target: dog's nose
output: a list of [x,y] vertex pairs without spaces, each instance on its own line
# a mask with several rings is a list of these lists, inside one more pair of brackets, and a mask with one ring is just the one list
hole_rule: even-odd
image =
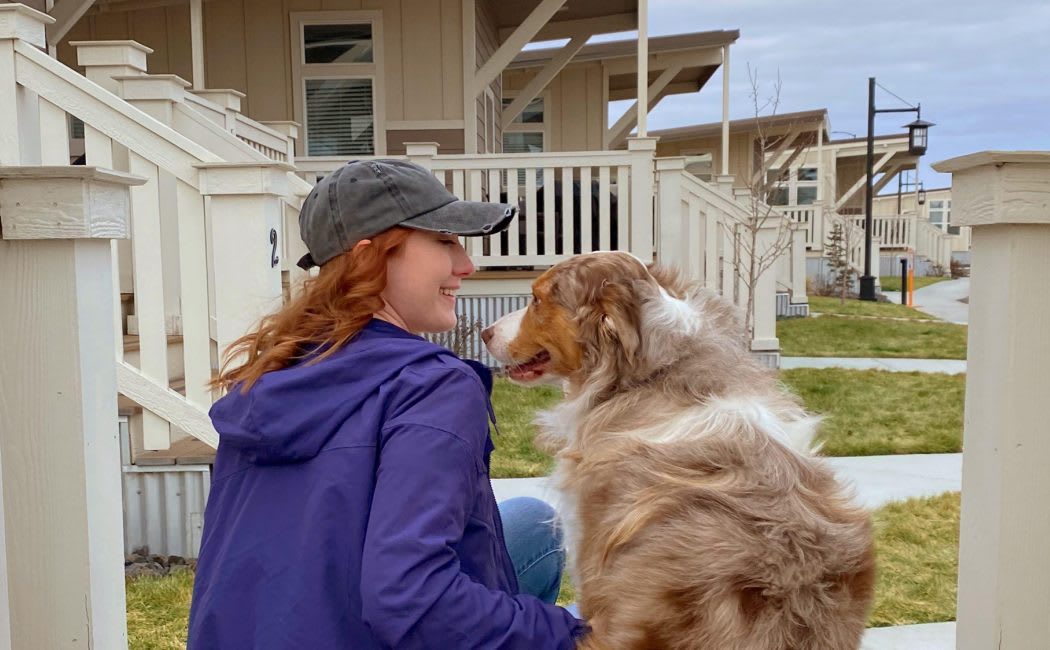
[[487,345],[494,335],[493,328],[490,326],[481,331],[481,335],[483,342]]

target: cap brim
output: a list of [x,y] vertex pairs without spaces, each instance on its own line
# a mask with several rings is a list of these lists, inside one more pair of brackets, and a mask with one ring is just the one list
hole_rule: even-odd
[[400,225],[417,229],[463,236],[484,236],[498,233],[506,229],[517,214],[517,207],[505,204],[456,200],[436,209],[400,223]]

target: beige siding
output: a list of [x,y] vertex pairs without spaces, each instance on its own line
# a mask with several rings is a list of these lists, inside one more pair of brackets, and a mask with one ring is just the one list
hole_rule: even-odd
[[[475,13],[476,21],[476,61],[479,69],[492,55],[499,48],[498,30],[494,15],[488,0],[477,0]],[[478,152],[496,152],[502,150],[502,132],[499,122],[499,111],[495,111],[496,141],[492,143],[487,142],[487,125],[485,105],[485,94],[481,93],[476,99],[477,111],[477,134]],[[488,87],[495,98],[497,106],[501,103],[502,93],[502,79],[498,76]]]
[[[247,94],[241,105],[248,116],[260,120],[295,120],[291,70],[300,55],[291,52],[291,12],[378,10],[382,12],[383,64],[384,78],[381,83],[386,105],[386,121],[419,121],[463,120],[461,0],[210,0],[204,4],[206,86],[210,88],[232,88]],[[189,80],[192,74],[188,5],[180,5],[123,12],[108,12],[87,16],[74,27],[66,40],[134,39],[156,50],[148,59],[150,73],[173,73]],[[75,68],[75,51],[65,43],[58,48],[59,59]]]
[[[546,148],[551,151],[590,151],[603,149],[603,131],[605,124],[606,108],[603,91],[603,71],[600,63],[567,65],[551,82],[545,92],[549,98],[549,106],[545,106],[545,119],[547,130]],[[504,82],[508,95],[524,87],[538,73],[537,69],[513,70],[504,74]]]
[[405,142],[434,142],[438,143],[440,154],[464,154],[463,133],[461,129],[397,130],[387,129],[387,155],[402,155],[406,153]]
[[[860,158],[854,160],[837,160],[836,181],[837,193],[836,200],[853,186],[866,173],[864,159]],[[840,212],[846,214],[852,213],[863,214],[865,203],[864,191],[862,189],[853,195],[845,205],[840,207]]]
[[[717,175],[721,169],[722,148],[720,135],[662,142],[658,140],[657,147],[657,157],[681,156],[697,152],[711,152],[713,161],[712,168]],[[744,188],[749,181],[752,168],[752,133],[736,133],[730,135],[729,158],[729,174],[734,175],[734,186]]]

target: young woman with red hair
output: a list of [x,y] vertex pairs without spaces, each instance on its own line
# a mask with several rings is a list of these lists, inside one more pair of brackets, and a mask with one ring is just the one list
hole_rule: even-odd
[[300,217],[301,235],[310,252],[299,264],[321,268],[297,297],[232,346],[216,385],[228,391],[210,410],[220,440],[206,516],[189,625],[189,648],[310,648],[481,648],[570,649],[587,627],[565,609],[555,606],[563,560],[550,506],[528,498],[496,505],[488,477],[492,380],[488,370],[424,340],[419,333],[447,331],[456,325],[455,294],[474,269],[458,238],[499,233],[514,218],[514,210],[506,205],[458,201],[426,169],[397,160],[349,163],[319,182],[305,202]]

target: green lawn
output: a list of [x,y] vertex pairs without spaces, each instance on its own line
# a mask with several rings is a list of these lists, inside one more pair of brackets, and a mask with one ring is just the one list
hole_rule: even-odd
[[920,453],[949,453],[962,451],[963,400],[965,392],[965,376],[934,373],[897,373],[873,370],[819,369],[781,370],[781,380],[802,398],[807,409],[825,416],[821,428],[822,452],[829,456],[857,456]]
[[[878,571],[875,606],[869,621],[870,626],[882,626],[954,621],[955,615],[959,522],[959,494],[951,493],[926,499],[915,499],[886,506],[874,512]],[[185,573],[161,578],[142,578],[127,581],[129,647],[135,650],[166,650],[186,647],[186,626],[192,589],[192,574]],[[564,606],[577,598],[569,580],[565,576],[558,602]]]
[[862,318],[819,317],[781,320],[777,322],[777,335],[781,344],[781,351],[784,356],[922,358],[937,359],[965,359],[967,326],[940,322],[902,321]]
[[874,627],[951,621],[955,620],[958,556],[960,493],[949,493],[939,496],[891,504],[875,512],[877,567],[876,603],[868,624]]
[[[891,318],[899,318],[937,321],[936,317],[906,306],[894,303],[865,301],[847,298],[843,304],[838,297],[809,296],[810,313]],[[785,321],[780,321],[778,327]]]
[[[914,289],[918,289],[943,281],[953,279],[947,276],[916,276],[914,279]],[[901,291],[901,280],[900,276],[880,276],[880,284],[883,291]]]
[[549,474],[552,467],[552,458],[534,447],[533,440],[537,432],[532,422],[537,412],[551,407],[561,399],[561,389],[546,386],[531,388],[523,388],[501,378],[496,381],[492,399],[499,430],[494,437],[495,451],[491,459],[491,476],[497,478],[543,476]]

